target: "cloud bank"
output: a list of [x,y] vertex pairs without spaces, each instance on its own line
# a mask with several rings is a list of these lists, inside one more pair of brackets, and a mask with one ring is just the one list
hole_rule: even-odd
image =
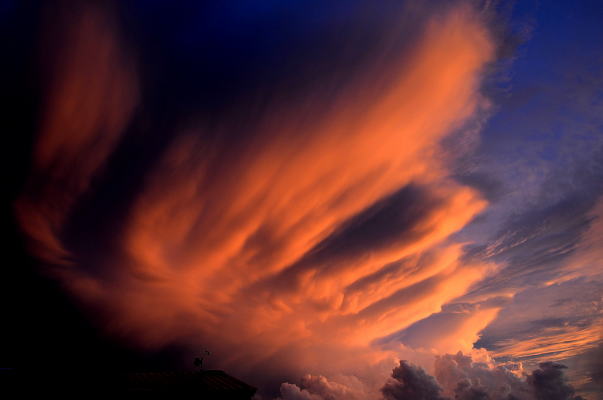
[[[600,163],[576,160],[565,152],[560,153],[583,178],[571,180],[570,197],[561,188],[569,184],[554,180],[560,169],[542,162],[526,180],[514,174],[533,168],[488,156],[487,170],[459,171],[459,159],[479,144],[477,136],[491,105],[481,93],[487,72],[501,50],[488,18],[489,3],[444,2],[434,5],[386,2],[379,9],[354,0],[347,5],[270,5],[250,13],[229,5],[198,4],[184,14],[156,2],[143,11],[94,3],[46,9],[41,50],[44,95],[29,179],[14,209],[33,252],[53,276],[94,315],[102,329],[136,346],[151,350],[177,344],[191,351],[209,347],[216,356],[216,365],[264,385],[280,386],[282,398],[369,398],[377,395],[397,358],[408,358],[428,369],[433,354],[471,352],[476,344],[498,357],[528,361],[537,369],[525,383],[506,370],[487,368],[459,356],[440,356],[433,371],[436,379],[408,364],[400,364],[381,394],[392,399],[423,391],[425,398],[539,398],[549,383],[567,399],[574,395],[562,382],[559,365],[542,363],[587,352],[597,344],[601,312],[600,285],[601,187],[593,184],[600,175]],[[528,182],[508,196],[509,182]],[[494,235],[482,235],[492,220],[497,224]],[[541,146],[526,149],[537,154]]]
[[[480,81],[486,65],[493,60],[495,47],[482,15],[462,1],[436,10],[421,6],[397,6],[395,19],[375,10],[363,17],[363,7],[351,8],[341,27],[352,35],[374,27],[372,18],[385,17],[378,35],[367,39],[374,49],[352,66],[358,70],[342,81],[333,81],[328,69],[349,62],[345,42],[321,25],[314,28],[337,46],[328,61],[308,59],[302,69],[317,66],[310,90],[294,87],[291,99],[282,96],[291,77],[278,77],[274,86],[236,95],[234,103],[209,119],[202,106],[152,136],[144,116],[152,101],[138,94],[146,89],[132,47],[120,38],[122,29],[110,9],[82,4],[74,10],[51,11],[49,18],[63,21],[61,29],[50,31],[49,71],[42,121],[35,148],[31,179],[16,207],[22,227],[31,239],[32,250],[77,298],[96,312],[107,330],[143,347],[156,348],[172,343],[209,347],[220,356],[220,365],[248,377],[263,369],[263,376],[281,375],[296,376],[313,369],[318,373],[348,370],[353,358],[364,365],[391,359],[391,353],[370,346],[371,342],[437,312],[443,304],[463,294],[492,268],[490,264],[461,262],[461,246],[446,240],[482,211],[487,203],[478,192],[449,178],[448,155],[440,142],[463,127],[487,105],[480,93]],[[127,148],[155,139],[135,162],[123,171]],[[182,117],[185,106],[170,118]]]
[[510,365],[501,365],[497,366],[491,363],[474,362],[470,356],[465,356],[460,352],[454,355],[446,354],[437,357],[435,361],[435,376],[431,376],[423,368],[402,360],[392,371],[390,376],[380,390],[381,397],[370,396],[356,387],[328,381],[325,377],[306,376],[299,386],[287,383],[281,385],[281,400],[334,400],[370,398],[379,398],[387,400],[537,400],[545,399],[564,400],[583,400],[581,396],[576,396],[574,388],[568,383],[564,373],[565,366],[554,362],[544,362],[529,374]]

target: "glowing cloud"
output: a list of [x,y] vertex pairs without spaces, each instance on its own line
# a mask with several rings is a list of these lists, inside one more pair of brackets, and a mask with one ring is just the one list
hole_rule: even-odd
[[45,97],[40,130],[34,150],[33,173],[25,193],[17,204],[17,214],[26,233],[31,237],[34,250],[42,260],[55,264],[67,264],[72,256],[61,241],[61,232],[78,197],[87,190],[96,174],[114,149],[130,118],[138,97],[134,64],[119,41],[114,22],[104,9],[91,6],[77,6],[69,9],[58,7],[53,19],[51,34],[44,38],[43,45],[48,68]]
[[[461,262],[461,246],[445,241],[487,206],[478,193],[449,179],[441,139],[463,126],[483,105],[478,91],[484,66],[493,58],[493,43],[478,14],[468,7],[454,7],[429,19],[403,54],[382,54],[389,58],[387,68],[357,80],[340,89],[329,104],[311,101],[303,107],[271,103],[252,125],[226,119],[213,125],[200,118],[183,131],[167,132],[177,137],[146,177],[144,187],[131,204],[116,238],[120,252],[103,265],[103,273],[94,273],[80,265],[56,268],[57,274],[84,302],[107,312],[113,322],[106,328],[143,346],[155,347],[174,342],[207,346],[221,355],[220,364],[247,377],[260,367],[265,377],[278,370],[280,375],[349,370],[352,359],[375,364],[389,355],[370,346],[372,342],[439,311],[442,305],[463,294],[489,271],[489,265]],[[17,206],[23,227],[37,246],[42,259],[55,265],[76,257],[64,244],[61,231],[78,198],[84,194],[114,149],[136,103],[136,77],[104,13],[86,8],[69,28],[72,44],[63,65],[58,66],[49,86],[45,120],[38,139],[32,182],[45,180],[41,190],[29,188]],[[239,142],[214,139],[231,136],[243,129],[248,133]],[[472,337],[478,320],[466,321]],[[457,343],[441,343],[448,351]],[[478,317],[492,319],[492,312]]]

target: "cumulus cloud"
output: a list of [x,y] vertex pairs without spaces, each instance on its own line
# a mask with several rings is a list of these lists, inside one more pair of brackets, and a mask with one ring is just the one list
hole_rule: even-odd
[[347,377],[346,384],[331,380],[323,376],[305,375],[301,381],[300,386],[289,383],[282,383],[280,389],[280,396],[278,400],[295,400],[299,399],[322,400],[345,400],[343,399],[357,400],[368,399],[372,397],[366,390],[364,384],[354,377]]
[[519,377],[504,366],[495,366],[482,363],[474,363],[471,358],[459,352],[455,355],[448,354],[437,357],[435,364],[436,378],[429,375],[421,368],[402,361],[398,367],[394,368],[391,379],[383,386],[382,391],[386,400],[408,400],[412,399],[435,400],[453,399],[458,400],[539,400],[549,399],[560,400],[582,400],[581,396],[575,396],[574,388],[568,384],[563,373],[565,366],[551,362],[541,363],[537,369],[523,379]]
[[400,365],[392,370],[391,380],[382,387],[382,392],[386,400],[402,400],[406,399],[429,400],[445,400],[440,396],[441,388],[433,377],[429,375],[421,368],[410,364],[405,361],[400,361]]
[[288,383],[282,383],[280,388],[281,396],[279,399],[286,400],[322,400],[322,398],[317,395],[315,395],[306,390],[301,389],[296,385]]
[[534,371],[527,379],[528,384],[534,389],[535,396],[537,400],[552,400],[583,399],[580,396],[574,397],[575,392],[572,386],[568,384],[564,378],[563,369],[567,368],[564,365],[552,362],[539,363],[539,368]]
[[472,358],[460,352],[454,355],[448,354],[436,357],[435,366],[435,374],[436,378],[443,388],[446,395],[452,397],[458,392],[466,396],[477,395],[484,392],[489,398],[498,399],[502,399],[506,398],[511,394],[517,397],[525,396],[526,389],[524,384],[519,380],[514,370],[506,366],[497,366],[490,362],[473,362]]
[[464,381],[460,381],[455,389],[455,394],[454,398],[460,400],[486,400],[490,399],[489,395],[483,387],[477,386],[473,386],[469,381],[465,380]]
[[531,373],[524,371],[520,364],[498,364],[491,359],[485,358],[483,362],[475,362],[472,357],[460,353],[454,354],[445,354],[436,357],[434,365],[434,377],[421,367],[406,361],[400,361],[398,366],[394,367],[389,378],[384,379],[380,387],[370,388],[366,383],[349,377],[345,384],[341,380],[333,380],[323,376],[306,375],[299,384],[285,383],[281,384],[279,400],[309,399],[316,400],[370,399],[391,400],[533,400],[549,399],[580,400],[581,396],[575,396],[575,389],[568,383],[564,374],[565,366],[551,362],[543,362]]

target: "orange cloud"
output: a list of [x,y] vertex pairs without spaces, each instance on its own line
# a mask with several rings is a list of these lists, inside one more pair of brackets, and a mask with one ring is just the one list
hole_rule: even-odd
[[[273,360],[288,370],[343,367],[356,355],[369,362],[380,362],[386,355],[369,347],[373,340],[403,328],[438,311],[443,304],[466,293],[472,284],[486,276],[489,266],[461,263],[461,248],[445,241],[487,206],[477,192],[449,180],[441,140],[470,119],[480,108],[479,84],[484,65],[493,58],[493,43],[477,15],[463,6],[431,20],[411,50],[392,59],[378,79],[359,81],[342,91],[325,113],[318,102],[303,109],[277,106],[250,130],[243,145],[210,141],[204,134],[211,129],[213,138],[242,128],[235,122],[225,121],[219,126],[199,122],[178,137],[151,173],[131,208],[118,239],[122,254],[104,267],[112,273],[97,277],[79,271],[62,276],[76,294],[113,315],[110,331],[127,336],[141,345],[153,347],[176,341],[207,346],[223,354],[222,364],[249,373],[258,365]],[[61,240],[60,229],[78,196],[84,193],[117,143],[136,102],[136,80],[128,60],[104,14],[86,10],[72,28],[70,55],[56,70],[35,155],[34,172],[48,179],[41,192],[29,190],[17,206],[24,229],[46,252],[40,255],[47,261],[59,262],[69,256]],[[424,255],[435,248],[440,250],[431,258]],[[405,264],[396,270],[391,266],[404,260]]]
[[83,6],[58,7],[53,14],[48,34],[41,43],[48,73],[39,132],[33,154],[33,173],[26,190],[16,206],[17,215],[23,228],[30,237],[36,254],[43,260],[55,264],[68,264],[70,256],[61,240],[61,231],[66,219],[78,197],[85,192],[115,147],[129,120],[138,98],[138,91],[133,62],[119,40],[114,22],[105,9],[89,5]]
[[520,340],[510,339],[502,340],[497,344],[501,347],[495,351],[494,355],[498,357],[512,357],[518,359],[530,359],[535,362],[547,360],[558,361],[583,353],[596,347],[601,340],[600,319],[597,323],[584,327],[573,326],[555,327],[550,327],[536,335],[529,337],[524,337]]
[[603,265],[603,261],[601,261],[601,255],[603,251],[603,199],[599,199],[592,209],[590,210],[589,215],[592,221],[587,231],[583,234],[574,254],[569,259],[563,269],[564,274],[559,278],[553,281],[549,282],[549,284],[564,282],[581,276],[600,277]]

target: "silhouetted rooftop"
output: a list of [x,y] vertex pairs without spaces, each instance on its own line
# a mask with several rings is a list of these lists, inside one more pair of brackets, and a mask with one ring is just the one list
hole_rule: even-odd
[[147,372],[123,373],[113,371],[84,369],[70,371],[50,368],[34,370],[3,369],[0,373],[0,393],[21,396],[30,395],[35,396],[55,394],[67,399],[76,398],[104,398],[127,393],[128,399],[182,399],[213,400],[250,400],[257,389],[219,370]]
[[169,371],[163,372],[143,372],[128,374],[127,381],[127,385],[128,391],[141,393],[148,392],[152,393],[159,392],[168,392],[172,393],[183,392],[194,394],[217,396],[226,399],[248,399],[256,392],[255,388],[219,370],[204,370],[206,371],[184,372]]

